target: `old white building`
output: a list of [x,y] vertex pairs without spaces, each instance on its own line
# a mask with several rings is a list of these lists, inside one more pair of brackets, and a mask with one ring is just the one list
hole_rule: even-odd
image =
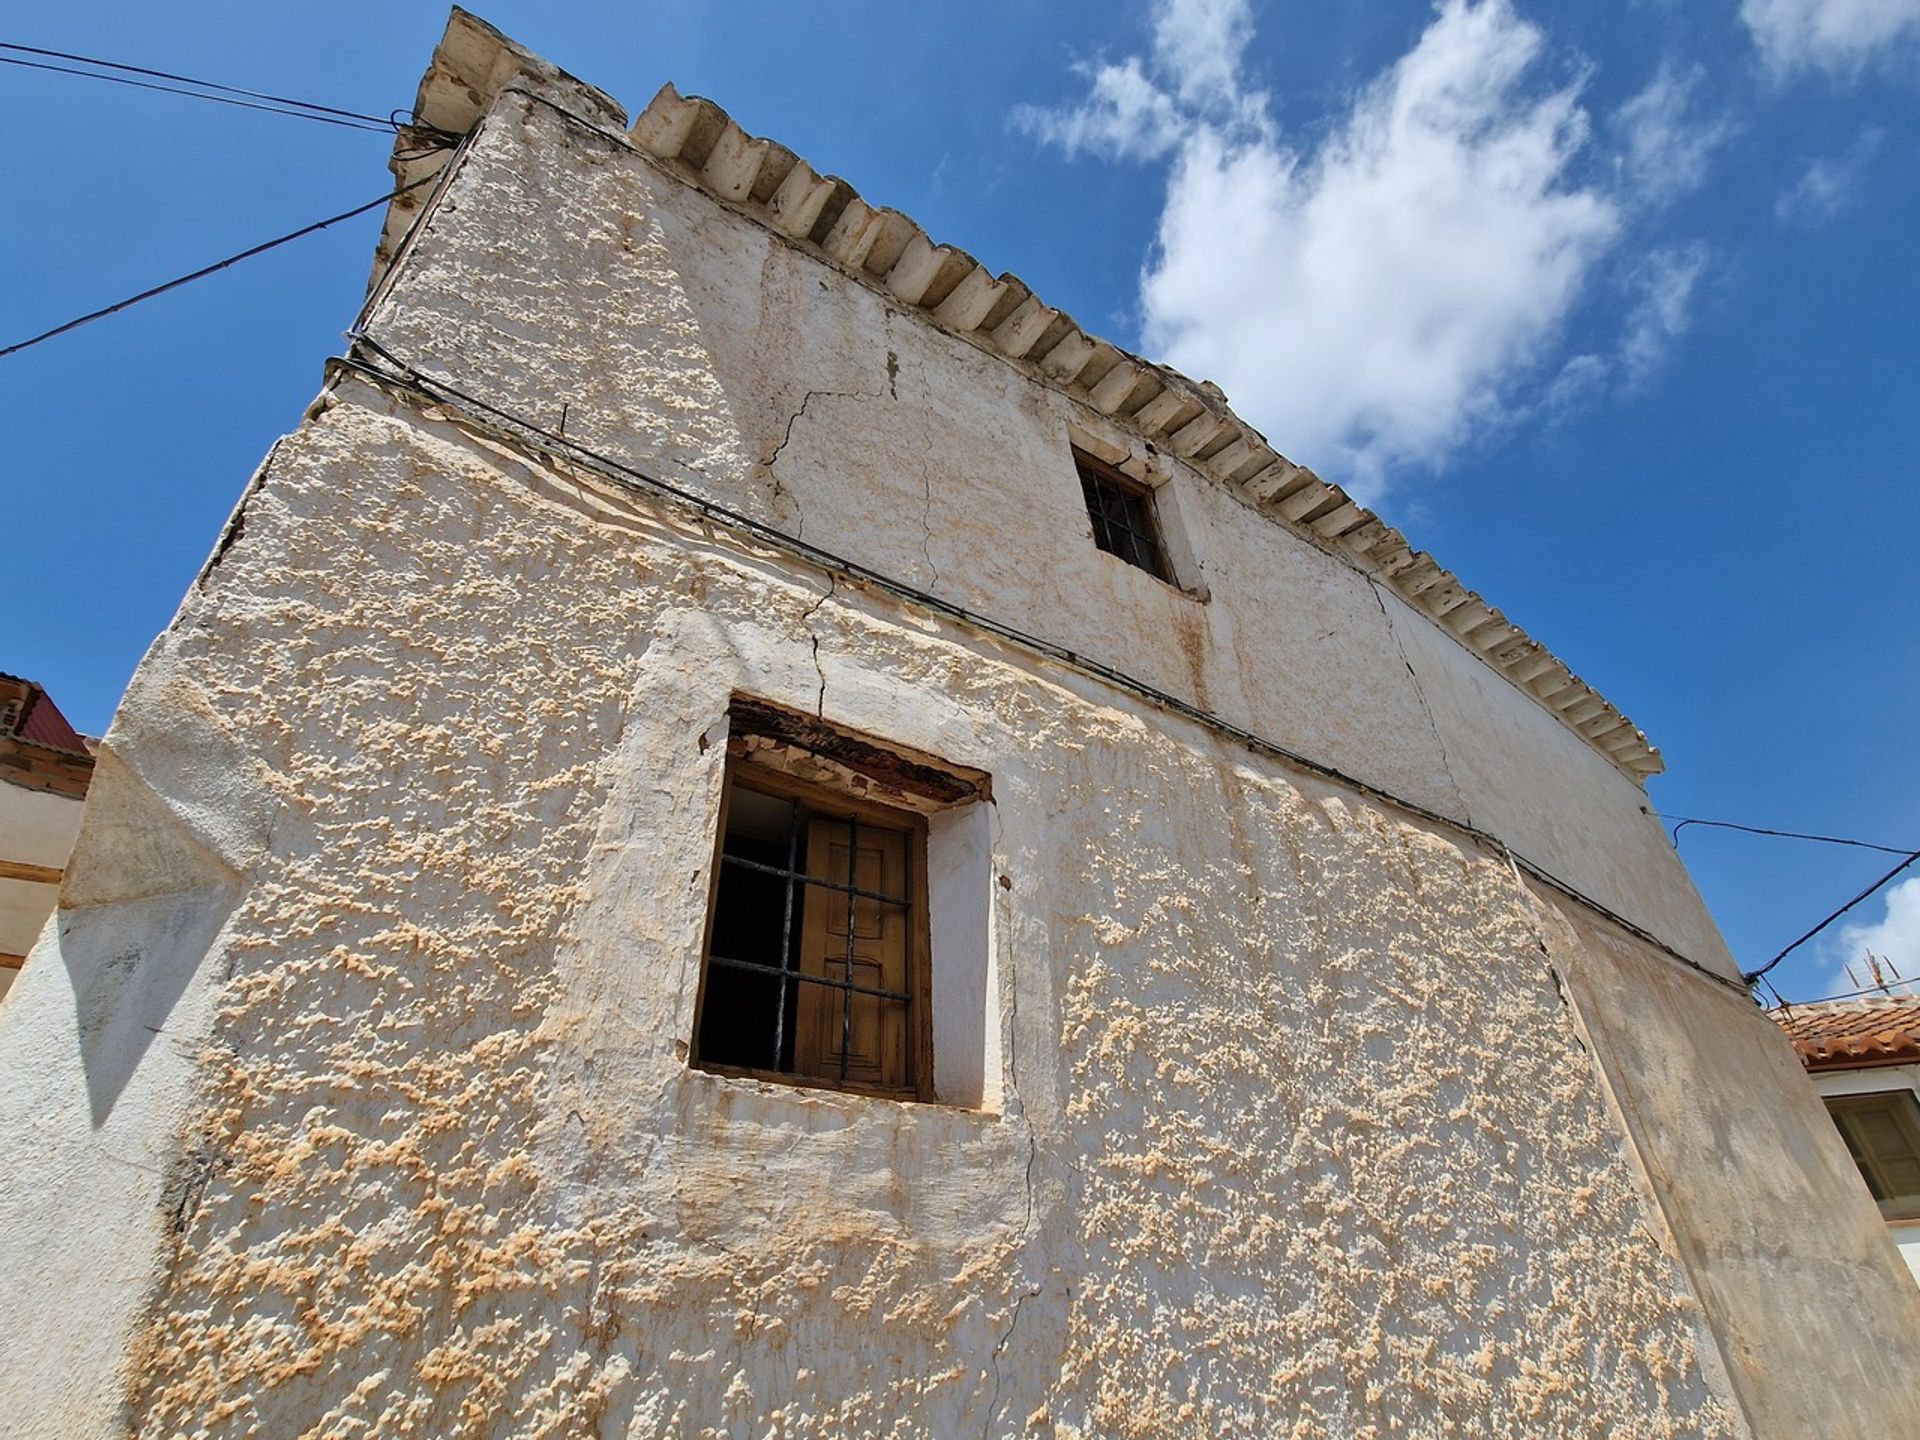
[[1607,702],[1399,534],[1266,446],[1215,392],[1092,338],[1038,297],[671,88],[638,118],[456,11],[395,162],[402,182],[351,353],[261,469],[107,734],[59,916],[0,1015],[2,1431],[8,1435],[1487,1436],[1893,1437],[1920,1434],[1920,1305],[1851,1162],[1646,808],[1656,753]]

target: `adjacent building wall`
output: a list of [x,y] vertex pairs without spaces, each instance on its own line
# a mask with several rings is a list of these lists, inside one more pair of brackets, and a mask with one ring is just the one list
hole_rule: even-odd
[[26,789],[0,778],[0,999],[6,995],[18,972],[19,958],[26,954],[55,908],[59,877],[78,832],[82,803],[79,798],[51,792]]
[[76,837],[93,762],[84,742],[37,683],[0,673],[0,1000],[9,992],[27,954],[56,906],[60,879]]
[[[1878,1093],[1907,1090],[1920,1099],[1920,1065],[1894,1065],[1847,1070],[1826,1070],[1809,1075],[1814,1088],[1821,1097]],[[1916,1281],[1920,1281],[1920,1220],[1888,1222],[1886,1229]]]

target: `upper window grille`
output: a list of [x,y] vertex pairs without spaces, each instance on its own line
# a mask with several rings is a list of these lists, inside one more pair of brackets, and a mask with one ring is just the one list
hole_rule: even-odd
[[1077,449],[1073,453],[1097,546],[1162,580],[1172,582],[1154,506],[1153,490],[1105,463]]

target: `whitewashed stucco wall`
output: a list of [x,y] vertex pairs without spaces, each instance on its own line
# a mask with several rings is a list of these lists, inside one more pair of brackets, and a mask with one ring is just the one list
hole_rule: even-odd
[[[835,594],[775,556],[743,552],[640,503],[524,465],[345,382],[336,406],[278,450],[236,538],[143,673],[194,700],[228,748],[269,837],[196,975],[217,988],[214,1017],[174,1043],[201,1058],[175,1233],[135,1348],[134,1422],[145,1433],[695,1434],[1018,1433],[1032,1422],[1060,1434],[1380,1433],[1583,1434],[1604,1413],[1620,1435],[1741,1435],[1687,1281],[1645,1223],[1631,1163],[1545,963],[1531,905],[1506,862],[1270,764],[1087,681],[861,593]],[[1006,1100],[1002,1116],[803,1092],[704,1075],[684,1067],[729,693],[811,705],[825,676],[827,716],[994,773],[993,856]],[[136,790],[145,737],[116,726],[109,797]],[[35,957],[51,988],[64,954]]]
[[1122,426],[887,300],[660,169],[642,154],[523,94],[504,93],[365,329],[401,360],[546,428],[568,438],[895,577],[1118,668],[1294,750],[1438,813],[1489,827],[1517,851],[1697,960],[1732,974],[1733,963],[1637,785],[1425,616],[1170,456],[1185,539],[1200,564],[1182,583],[1211,592],[1205,604],[1096,549],[1069,454],[1070,425],[1125,445]]

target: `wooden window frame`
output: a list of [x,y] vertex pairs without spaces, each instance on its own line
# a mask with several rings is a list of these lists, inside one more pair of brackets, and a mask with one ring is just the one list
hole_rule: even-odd
[[[1158,512],[1155,488],[1135,478],[1075,445],[1071,450],[1095,544],[1102,551],[1176,589],[1180,588],[1169,559],[1165,526]],[[1136,542],[1145,542],[1152,564],[1143,563],[1134,552],[1137,547],[1117,548],[1113,523],[1097,501],[1100,487],[1114,490],[1136,502],[1147,527],[1143,530],[1130,522],[1118,527]]]
[[[936,1101],[933,1084],[932,997],[927,860],[927,818],[922,812],[880,804],[825,784],[798,778],[768,766],[755,764],[750,756],[730,752],[716,831],[702,944],[689,1064],[706,1072],[804,1088],[901,1100]],[[908,1082],[903,1085],[875,1085],[860,1080],[706,1061],[700,1049],[711,965],[713,933],[731,805],[736,787],[806,805],[811,812],[830,819],[859,821],[907,835],[907,842],[906,1033]]]
[[1821,1097],[1864,1179],[1869,1170],[1876,1175],[1880,1186],[1891,1198],[1874,1200],[1883,1218],[1893,1223],[1920,1219],[1920,1193],[1896,1194],[1896,1188],[1880,1172],[1876,1157],[1857,1148],[1841,1117],[1849,1111],[1885,1110],[1890,1113],[1915,1157],[1920,1159],[1920,1103],[1910,1089],[1828,1095]]

